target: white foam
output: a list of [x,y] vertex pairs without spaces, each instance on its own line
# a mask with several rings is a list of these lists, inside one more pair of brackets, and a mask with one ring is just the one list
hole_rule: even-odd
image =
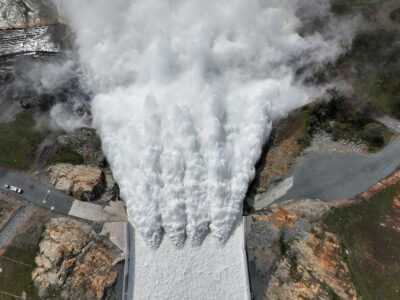
[[[295,12],[301,7],[309,5],[309,1],[289,0],[170,0],[166,1],[154,0],[59,0],[58,4],[62,15],[67,18],[75,31],[81,62],[86,68],[89,83],[96,95],[92,103],[93,123],[100,133],[104,150],[120,188],[122,197],[126,200],[129,217],[150,246],[158,246],[163,230],[176,245],[183,244],[187,235],[194,245],[200,243],[209,229],[217,240],[224,241],[228,238],[233,225],[242,211],[242,202],[248,186],[254,175],[254,166],[271,129],[271,120],[279,117],[311,100],[313,90],[294,81],[294,73],[298,67],[334,59],[341,49],[341,41],[348,41],[348,36],[314,34],[303,37],[296,33],[301,24]],[[323,0],[315,0],[315,15],[323,14],[329,23],[329,5]]]
[[195,299],[220,300],[222,299],[237,300],[249,299],[248,294],[249,289],[247,276],[246,259],[244,251],[243,225],[240,220],[226,244],[222,246],[210,237],[206,237],[201,247],[193,248],[186,244],[182,250],[172,246],[168,240],[164,241],[156,251],[149,251],[148,247],[140,235],[135,235],[131,251],[131,263],[129,273],[134,278],[130,285],[128,299],[166,299],[170,300]]

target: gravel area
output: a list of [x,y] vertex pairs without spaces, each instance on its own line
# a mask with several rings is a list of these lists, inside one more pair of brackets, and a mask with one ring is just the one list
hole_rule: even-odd
[[257,248],[264,248],[269,247],[276,241],[278,233],[273,231],[264,223],[257,222],[253,222],[252,224],[251,222],[251,228],[248,234],[246,244],[247,242],[247,247],[252,249]]
[[307,237],[306,232],[310,232],[312,230],[312,226],[309,222],[309,221],[303,218],[298,218],[295,222],[293,227],[289,227],[285,226],[283,230],[283,239],[285,243],[291,242],[297,239]]
[[323,131],[319,131],[313,135],[313,137],[310,146],[306,148],[303,152],[303,154],[312,152],[329,153],[337,152],[350,153],[365,153],[367,150],[367,146],[361,142],[357,142],[344,140],[340,140],[334,141],[329,133]]
[[0,231],[0,249],[6,244],[13,235],[16,230],[18,227],[28,215],[32,212],[34,208],[34,204],[27,204],[16,211],[16,212],[3,227]]
[[374,116],[374,119],[387,127],[391,130],[395,132],[400,133],[400,121],[389,116],[383,114],[379,114],[379,113]]

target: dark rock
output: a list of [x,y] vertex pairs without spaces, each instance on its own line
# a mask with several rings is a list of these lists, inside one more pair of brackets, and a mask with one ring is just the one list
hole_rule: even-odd
[[102,151],[101,146],[101,141],[95,130],[90,128],[80,128],[71,133],[66,134],[61,136],[57,138],[57,143],[61,146],[68,148],[78,153],[83,156],[85,164],[93,166],[105,167],[105,157]]

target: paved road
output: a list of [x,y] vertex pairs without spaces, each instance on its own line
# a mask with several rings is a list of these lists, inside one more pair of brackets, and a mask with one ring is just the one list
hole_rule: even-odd
[[0,189],[4,191],[12,192],[4,188],[4,184],[13,185],[23,189],[23,194],[17,194],[13,193],[14,195],[35,205],[49,209],[61,214],[68,215],[73,204],[74,199],[45,184],[38,182],[0,168]]
[[275,200],[279,202],[291,199],[308,198],[312,198],[327,201],[345,199],[351,198],[364,191],[386,177],[392,174],[400,165],[400,138],[397,138],[379,153],[371,155],[357,154],[327,154],[311,153],[301,158],[297,161],[288,175],[288,177],[293,177],[293,186],[281,197]]

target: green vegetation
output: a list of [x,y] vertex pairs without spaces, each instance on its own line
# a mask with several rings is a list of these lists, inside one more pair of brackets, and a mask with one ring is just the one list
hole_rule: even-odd
[[373,108],[369,102],[365,102],[358,105],[355,109],[344,96],[340,94],[335,90],[331,90],[332,100],[329,102],[321,102],[308,106],[303,109],[306,124],[302,127],[304,131],[303,136],[297,142],[307,144],[310,142],[312,134],[319,130],[323,130],[332,134],[334,139],[355,140],[362,140],[367,144],[369,152],[376,152],[386,145],[390,140],[393,134],[385,127],[373,121],[370,117]]
[[395,103],[396,97],[400,92],[400,34],[395,32],[377,31],[375,32],[361,33],[355,38],[351,51],[341,58],[338,63],[338,67],[343,69],[349,74],[357,95],[362,101],[370,101],[379,109],[386,113],[400,117],[400,105]]
[[386,139],[385,132],[385,127],[379,124],[375,123],[368,123],[364,128],[364,136],[363,134],[364,140],[365,140],[369,143],[370,147],[374,147],[378,148],[383,146],[385,143],[385,137]]
[[[32,279],[31,274],[35,267],[36,267],[35,258],[37,254],[40,250],[39,245],[43,239],[42,235],[45,229],[45,225],[39,225],[35,224],[36,226],[27,230],[27,231],[19,234],[23,235],[36,236],[30,243],[15,243],[14,239],[11,245],[7,247],[4,254],[0,256],[0,264],[2,268],[2,272],[0,274],[0,291],[15,295],[16,296],[21,296],[23,292],[25,292],[28,300],[37,300],[41,299],[38,295],[37,290]],[[15,298],[1,294],[0,299],[15,299]],[[21,236],[21,241],[27,241],[26,237]]]
[[400,245],[399,232],[395,229],[400,227],[399,219],[400,217],[400,204],[394,201],[397,195],[400,191],[400,184],[389,187],[371,198],[349,207],[335,208],[331,210],[324,222],[325,226],[327,230],[336,234],[340,239],[349,254],[343,253],[344,258],[350,269],[352,280],[360,296],[364,299],[400,299],[400,267],[398,259],[400,256]]
[[393,11],[390,16],[393,20],[400,23],[400,9]]
[[35,122],[33,114],[30,112],[23,112],[16,117],[16,120],[10,123],[0,124],[0,165],[13,169],[24,170],[29,169],[30,166],[35,156],[38,145],[44,140],[46,133],[37,131],[35,128]]
[[[22,249],[15,247],[7,247],[7,249],[3,256],[0,256],[0,260],[2,271],[0,274],[0,291],[12,294],[17,296],[21,296],[23,291],[27,293],[29,299],[39,299],[34,283],[31,277],[31,273],[35,267],[36,246],[28,248]],[[1,294],[0,299],[15,299],[11,297]]]
[[367,6],[371,7],[376,4],[377,4],[384,1],[382,0],[337,0],[332,3],[332,11],[336,14],[340,15],[348,13],[355,7],[360,6]]
[[300,116],[298,119],[297,124],[296,123],[298,133],[297,136],[297,142],[300,146],[300,152],[310,144],[312,136],[311,135],[308,131],[307,128],[308,128],[309,118],[312,107],[311,105],[307,105],[302,108]]
[[56,152],[54,160],[55,163],[67,163],[75,165],[83,164],[84,160],[82,156],[74,151],[67,148],[61,148]]

